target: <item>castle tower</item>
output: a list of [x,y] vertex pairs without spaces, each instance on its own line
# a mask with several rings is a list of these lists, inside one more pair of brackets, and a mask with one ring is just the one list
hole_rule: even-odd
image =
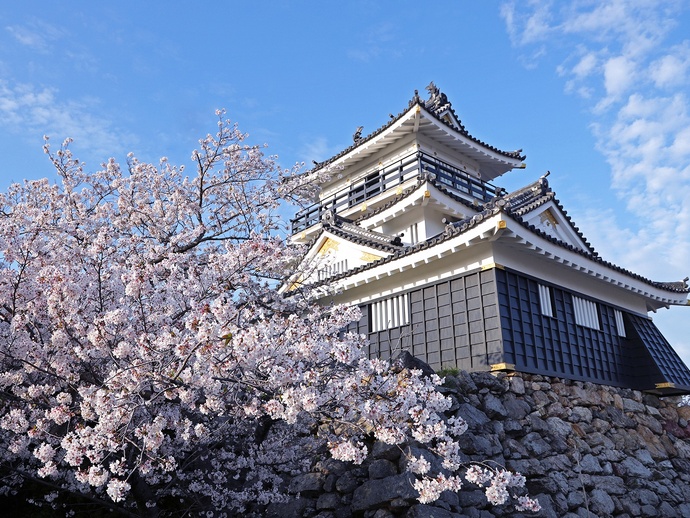
[[437,369],[456,368],[467,370],[514,370],[670,394],[690,393],[690,371],[647,315],[669,305],[688,305],[688,279],[678,282],[655,282],[602,259],[576,227],[549,187],[547,174],[511,194],[494,184],[505,172],[524,167],[522,150],[504,151],[479,140],[466,130],[446,96],[431,82],[427,101],[415,94],[406,109],[366,137],[358,127],[351,146],[307,172],[322,187],[314,204],[298,213],[292,221],[293,241],[308,246],[302,268],[284,288],[289,291],[305,284],[329,286],[321,302],[356,304],[362,309],[362,317],[351,329],[369,336],[371,355],[386,358],[405,349]]

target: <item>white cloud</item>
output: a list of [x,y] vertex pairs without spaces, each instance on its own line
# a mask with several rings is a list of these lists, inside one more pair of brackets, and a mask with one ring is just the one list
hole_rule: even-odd
[[[512,42],[530,56],[536,46],[547,49],[561,63],[555,71],[564,81],[564,89],[587,100],[591,110],[591,128],[599,149],[609,165],[613,192],[625,207],[624,211],[597,207],[582,207],[576,219],[584,234],[604,258],[654,280],[679,280],[690,273],[690,104],[687,87],[690,74],[690,40],[671,33],[687,4],[679,0],[576,0],[561,4],[546,4],[551,11],[547,14],[533,7],[523,9],[519,16],[513,4],[505,4],[502,12]],[[680,321],[675,310],[675,320],[665,312],[658,314],[671,342],[678,345],[686,360],[690,359],[690,344],[687,338],[687,321]],[[539,34],[549,39],[536,43],[523,33],[527,26],[518,20],[532,17],[550,21],[550,27],[539,29]]]
[[553,2],[541,0],[531,0],[525,4],[512,1],[503,3],[500,7],[500,14],[506,24],[507,30],[512,43],[519,46],[526,45],[541,41],[545,39],[555,30],[551,25],[552,12],[552,6]]
[[609,96],[618,97],[626,91],[635,78],[636,72],[635,64],[630,60],[623,56],[617,56],[606,61],[604,65],[604,84],[606,91]]
[[593,52],[589,52],[584,55],[572,69],[572,73],[577,77],[581,79],[585,78],[591,75],[597,66],[598,60],[597,56]]
[[13,36],[16,41],[25,46],[40,52],[46,52],[50,50],[53,42],[58,40],[64,35],[64,31],[60,28],[40,20],[35,20],[25,25],[14,25],[6,26],[5,30]]
[[[674,135],[673,142],[669,148],[669,152],[675,160],[683,160],[687,161],[688,156],[690,156],[690,127],[685,127]],[[685,168],[686,174],[689,168]],[[684,179],[688,179],[686,175]]]
[[67,137],[73,138],[78,149],[87,151],[88,155],[102,161],[116,153],[125,151],[124,146],[131,145],[135,140],[130,134],[126,134],[113,127],[109,121],[96,115],[99,107],[96,100],[86,100],[66,102],[60,100],[55,89],[37,87],[27,84],[13,84],[7,81],[0,80],[0,125],[6,131],[30,136],[34,140],[44,134],[52,136],[60,141]]
[[687,83],[688,79],[688,72],[690,68],[690,46],[687,42],[682,45],[677,46],[671,50],[671,52],[653,61],[649,67],[649,74],[656,87],[661,88],[668,88],[681,87]]

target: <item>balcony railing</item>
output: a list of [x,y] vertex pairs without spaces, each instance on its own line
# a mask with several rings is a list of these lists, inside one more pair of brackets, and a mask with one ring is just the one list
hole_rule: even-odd
[[459,194],[464,194],[481,202],[487,202],[496,195],[498,188],[488,183],[477,179],[457,168],[436,158],[421,152],[417,152],[401,159],[395,163],[388,166],[372,172],[365,177],[299,212],[292,220],[292,233],[296,234],[319,222],[323,213],[328,210],[338,213],[348,208],[362,203],[385,191],[392,189],[410,179],[427,172],[435,175],[437,181],[447,188]]

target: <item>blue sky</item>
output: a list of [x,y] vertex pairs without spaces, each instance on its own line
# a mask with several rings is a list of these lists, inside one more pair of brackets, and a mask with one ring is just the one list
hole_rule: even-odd
[[[690,274],[690,7],[684,0],[463,1],[413,2],[405,0],[359,1],[221,1],[212,4],[180,1],[61,2],[24,0],[0,6],[0,190],[14,181],[52,176],[51,166],[42,152],[43,134],[50,135],[54,146],[67,136],[74,138],[73,152],[93,170],[111,156],[123,163],[128,151],[149,162],[166,155],[173,163],[187,164],[198,139],[215,128],[215,109],[224,108],[256,144],[266,143],[284,166],[328,158],[349,145],[355,128],[363,124],[365,135],[405,108],[410,98],[433,80],[448,97],[467,129],[478,138],[505,150],[524,149],[528,169],[511,173],[495,183],[512,190],[551,170],[550,184],[572,218],[602,257],[654,280],[679,280]],[[690,307],[659,311],[653,318],[690,365]]]

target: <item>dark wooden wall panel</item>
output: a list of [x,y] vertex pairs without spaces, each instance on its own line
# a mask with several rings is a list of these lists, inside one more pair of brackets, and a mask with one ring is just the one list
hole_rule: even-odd
[[[539,290],[540,281],[517,272],[500,268],[495,268],[468,274],[408,292],[410,321],[408,325],[372,333],[370,324],[369,305],[362,306],[362,318],[347,329],[368,335],[370,357],[390,358],[402,350],[407,350],[437,369],[488,370],[492,364],[511,363],[520,371],[641,389],[650,389],[660,380],[690,379],[690,373],[652,323],[639,316],[623,313],[627,337],[619,336],[613,307],[596,300],[601,329],[592,329],[576,323],[572,295],[582,296],[551,284],[553,318],[542,315]],[[650,346],[657,356],[650,355]]]
[[497,290],[493,269],[482,272],[476,272],[408,292],[410,319],[409,325],[370,333],[369,305],[364,306],[362,320],[349,328],[368,335],[370,342],[370,356],[390,357],[402,348],[409,351],[438,370],[444,368],[458,368],[468,370],[486,369],[491,364],[503,361],[500,313],[497,304]]

